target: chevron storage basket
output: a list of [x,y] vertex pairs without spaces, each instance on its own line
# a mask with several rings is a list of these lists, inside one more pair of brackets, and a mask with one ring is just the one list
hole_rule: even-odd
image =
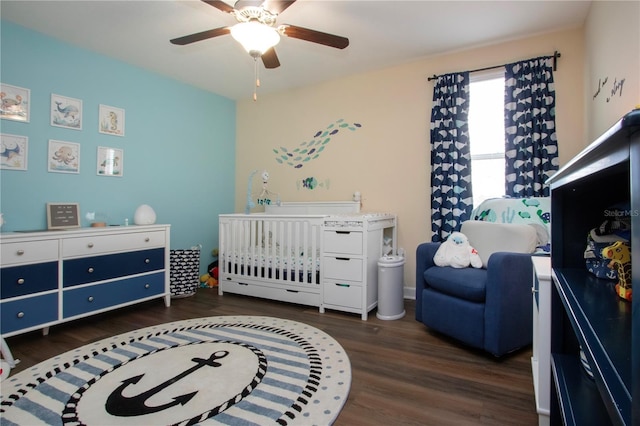
[[200,247],[194,247],[190,249],[180,249],[170,250],[170,290],[172,298],[177,298],[186,297],[194,295],[199,285],[199,277]]

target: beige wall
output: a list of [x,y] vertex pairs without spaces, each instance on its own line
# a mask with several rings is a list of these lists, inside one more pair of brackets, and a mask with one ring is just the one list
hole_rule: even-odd
[[640,104],[640,1],[597,1],[592,3],[585,25],[585,55],[587,72],[585,79],[587,130],[587,142],[590,143],[603,133],[624,115]]
[[[584,86],[583,77],[584,53],[582,29],[573,29],[560,32],[428,58],[403,65],[332,81],[323,84],[268,96],[263,94],[257,101],[238,102],[237,126],[236,211],[243,212],[246,201],[248,177],[253,169],[266,169],[270,172],[269,190],[280,194],[282,201],[311,201],[350,200],[354,191],[361,191],[363,199],[363,211],[371,212],[378,211],[391,212],[398,215],[399,246],[405,249],[407,260],[405,268],[405,294],[412,298],[415,285],[415,250],[418,244],[430,238],[430,180],[429,125],[433,84],[426,80],[430,75],[472,69],[561,52],[555,77],[557,97],[556,113],[560,160],[563,165],[584,146],[583,100]],[[342,131],[333,137],[317,159],[308,162],[298,169],[276,162],[273,150],[282,147],[291,150],[312,139],[315,133],[340,119],[363,126],[355,131]],[[312,176],[322,185],[312,190],[302,188],[301,180]],[[261,183],[257,175],[253,180],[253,192],[259,192]]]

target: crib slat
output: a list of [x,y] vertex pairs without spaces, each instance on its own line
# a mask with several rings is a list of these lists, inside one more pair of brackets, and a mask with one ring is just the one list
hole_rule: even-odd
[[272,263],[271,259],[272,253],[270,245],[268,244],[269,240],[271,234],[272,236],[273,229],[272,222],[265,219],[263,229],[263,241],[262,245],[263,249],[263,261],[262,259],[263,272],[262,277],[266,278],[270,277],[272,273],[271,268]]
[[287,252],[289,271],[290,269],[289,276],[286,278],[290,281],[294,281],[295,273],[297,265],[293,258],[297,254],[296,252],[297,246],[293,245],[293,241],[295,241],[295,236],[296,222],[289,222],[287,225]]
[[227,222],[224,220],[219,220],[219,239],[218,250],[219,260],[218,265],[220,273],[224,274],[227,272],[226,263],[226,259],[227,255],[226,250],[228,244],[227,237]]
[[320,218],[258,215],[230,215],[220,220],[220,271],[227,277],[233,275],[236,279],[249,278],[298,286],[318,286],[318,280],[320,255],[321,227],[322,222]]

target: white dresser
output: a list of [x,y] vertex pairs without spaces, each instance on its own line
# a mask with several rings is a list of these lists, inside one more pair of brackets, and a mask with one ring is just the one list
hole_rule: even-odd
[[150,225],[121,227],[83,228],[60,231],[31,232],[23,233],[17,232],[0,234],[1,256],[0,282],[1,290],[0,314],[1,318],[0,333],[5,337],[37,329],[48,330],[48,326],[156,298],[163,298],[166,306],[170,305],[169,268],[170,225]]
[[533,347],[531,360],[536,407],[539,418],[539,426],[549,425],[550,405],[550,390],[551,371],[550,348],[551,316],[551,267],[550,256],[532,256],[533,268],[532,288],[533,298]]
[[324,312],[325,308],[361,314],[362,320],[367,320],[368,314],[378,303],[377,261],[389,250],[397,250],[396,218],[393,214],[367,214],[330,216],[325,219],[323,230],[323,266],[322,301],[320,312]]

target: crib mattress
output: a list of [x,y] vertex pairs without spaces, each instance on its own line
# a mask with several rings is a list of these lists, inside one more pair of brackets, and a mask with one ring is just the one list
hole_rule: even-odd
[[[230,255],[222,256],[226,273],[240,275],[246,277],[291,281],[299,283],[316,284],[320,284],[320,259],[316,257],[315,266],[315,271],[312,269],[313,261],[312,257],[283,258],[282,260],[279,256],[273,257],[267,257],[263,255],[248,256],[235,254],[231,256]],[[306,275],[304,268],[306,264]],[[293,268],[289,265],[296,265]]]
[[[314,263],[313,256],[267,256],[263,254],[239,253],[227,253],[222,255],[222,260],[228,262],[235,264],[281,269],[292,269],[303,270],[306,265],[307,270],[311,270]],[[319,271],[320,265],[320,256],[315,256],[315,269]]]

